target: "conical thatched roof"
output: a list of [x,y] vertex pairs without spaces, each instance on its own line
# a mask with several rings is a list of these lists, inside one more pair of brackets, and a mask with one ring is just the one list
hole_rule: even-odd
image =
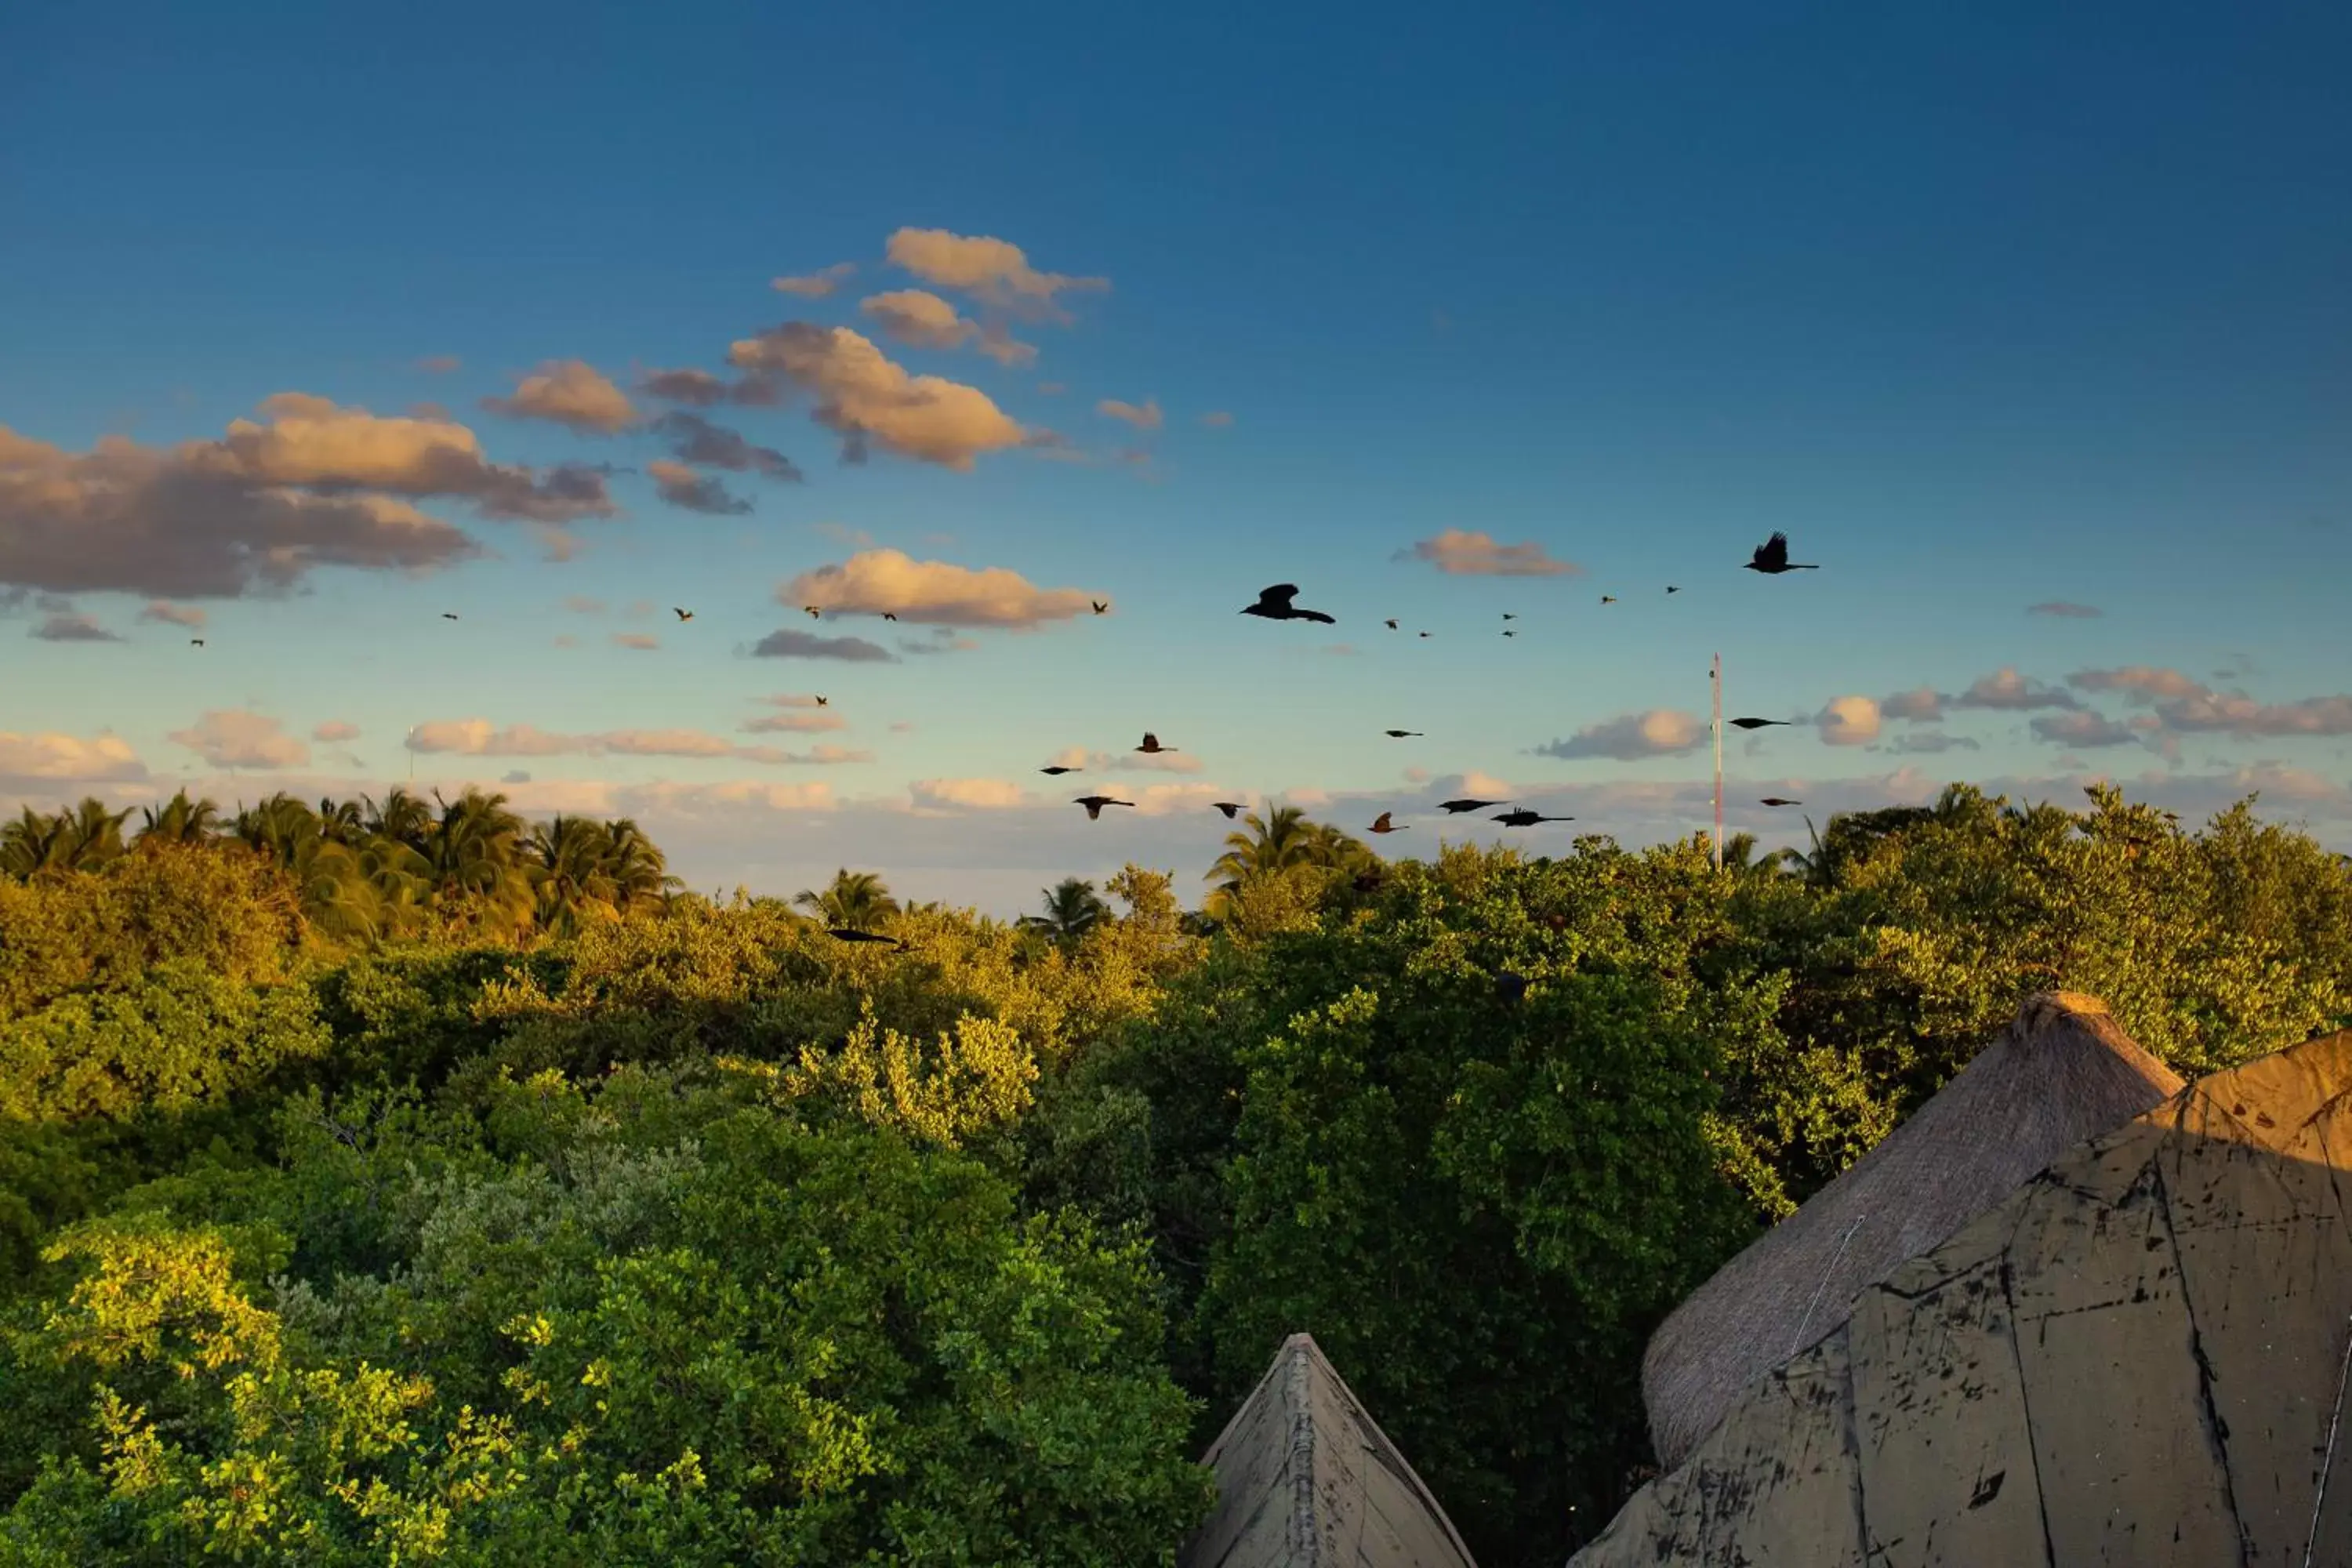
[[2182,1080],[2126,1036],[2094,997],[2054,992],[2029,998],[2010,1027],[1891,1135],[1702,1285],[1654,1332],[1644,1356],[1643,1390],[1658,1463],[1670,1469],[1680,1463],[1750,1384],[1840,1325],[1855,1292],[1949,1237],[2073,1146],[2128,1121],[2179,1091]]
[[1833,1568],[2347,1568],[2352,1558],[2352,1030],[2206,1078],[2160,1109],[2071,1152],[1945,1242],[1864,1290],[1840,1329],[1748,1388],[1681,1468],[1644,1487],[1570,1568],[1688,1568],[1733,1563]]
[[1216,1512],[1178,1553],[1179,1568],[1475,1568],[1470,1554],[1432,1494],[1349,1389],[1309,1335],[1298,1333],[1286,1340],[1266,1374],[1203,1458],[1216,1471],[1220,1495]]

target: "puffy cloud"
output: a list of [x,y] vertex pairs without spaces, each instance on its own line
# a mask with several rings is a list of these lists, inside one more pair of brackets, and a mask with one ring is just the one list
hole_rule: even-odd
[[730,345],[730,361],[740,368],[783,376],[816,399],[812,416],[844,437],[845,456],[860,459],[868,439],[898,454],[966,471],[979,454],[1021,446],[1030,435],[979,389],[934,375],[911,375],[862,335],[847,328],[789,322]]
[[1883,717],[1915,722],[1940,721],[1944,717],[1942,695],[1930,687],[1924,686],[1883,699],[1879,706]]
[[1091,613],[1091,595],[1082,589],[1040,589],[1009,568],[993,567],[975,570],[940,561],[916,561],[898,549],[861,551],[842,563],[829,564],[795,576],[777,591],[777,601],[787,605],[871,614],[894,613],[901,621],[931,623],[942,626],[1028,627]]
[[1851,695],[1832,698],[1814,719],[1820,738],[1826,744],[1846,746],[1866,744],[1878,737],[1881,725],[1880,705],[1866,696]]
[[1097,404],[1097,412],[1107,416],[1124,421],[1138,429],[1149,431],[1160,428],[1163,423],[1163,414],[1155,398],[1148,398],[1140,406],[1115,399],[1103,399]]
[[461,367],[462,362],[457,355],[441,354],[425,356],[414,362],[415,368],[425,373],[437,374],[453,373]]
[[[0,581],[64,591],[123,591],[169,596],[233,596],[257,589],[286,590],[320,565],[420,572],[479,555],[479,547],[458,530],[387,495],[342,493],[364,482],[320,461],[295,465],[280,448],[197,442],[165,451],[108,437],[89,453],[72,454],[0,426]],[[460,456],[467,473],[510,474],[528,491],[531,483],[522,470],[496,470]],[[340,484],[335,493],[312,493],[298,486],[328,482],[292,476],[321,474]],[[231,426],[232,441],[261,435],[264,427],[239,421]],[[398,479],[402,471],[377,463],[367,471]]]
[[2132,726],[2108,719],[2090,710],[2078,709],[2071,711],[2037,716],[2031,722],[2032,731],[2040,740],[2077,749],[2089,749],[2131,743],[2141,737]]
[[35,639],[54,642],[121,642],[123,638],[100,624],[90,615],[84,613],[52,613],[29,634]]
[[728,491],[721,481],[685,464],[656,458],[647,464],[647,474],[653,479],[657,494],[664,501],[683,510],[714,515],[741,515],[752,510],[751,502]]
[[2186,699],[2210,696],[2210,689],[2178,670],[2147,666],[2132,666],[2108,669],[2084,669],[2067,676],[2068,683],[2084,690],[2118,692],[2134,700],[2147,702],[2165,699]]
[[653,422],[651,429],[673,441],[673,456],[680,462],[738,472],[755,471],[772,479],[798,482],[803,476],[789,458],[775,448],[755,445],[737,432],[692,413],[679,411],[667,414]]
[[636,418],[636,410],[618,385],[583,360],[546,361],[531,374],[521,378],[510,397],[488,396],[481,401],[485,408],[517,418],[537,419],[563,425],[580,433],[612,434],[628,426]]
[[139,781],[148,777],[148,771],[129,744],[110,734],[86,740],[58,731],[23,733],[0,731],[0,781],[17,787],[37,784],[49,784]]
[[614,633],[611,639],[615,646],[636,651],[652,651],[659,648],[658,637],[648,634],[635,633]]
[[193,727],[170,732],[166,738],[196,752],[212,766],[266,770],[301,766],[310,762],[310,747],[299,738],[287,734],[278,720],[241,710],[206,710]]
[[740,726],[741,731],[752,733],[808,733],[843,731],[848,728],[847,721],[825,709],[805,711],[788,711],[757,716]]
[[1994,673],[1975,680],[1963,693],[1947,700],[1951,708],[2014,710],[2042,709],[2077,709],[2080,701],[2061,687],[2051,686],[2021,676],[2014,667],[2005,666]]
[[896,662],[889,651],[872,642],[855,637],[824,637],[792,628],[775,630],[761,639],[751,650],[753,657],[830,659],[850,662]]
[[1205,426],[1213,428],[1229,428],[1234,423],[1234,416],[1228,411],[1216,410],[1204,413],[1199,416],[1199,422]]
[[1013,808],[1034,804],[1034,797],[1016,782],[989,778],[946,778],[914,781],[909,786],[909,797],[918,809],[948,810],[992,810]]
[[762,745],[745,746],[688,728],[648,731],[627,730],[583,734],[556,733],[526,724],[499,727],[478,718],[421,723],[411,731],[405,745],[413,752],[491,757],[573,755],[615,755],[738,760],[767,765],[828,765],[872,761],[871,752],[822,745],[803,754]]
[[2046,601],[2028,606],[2026,613],[2031,616],[2040,616],[2065,618],[2100,618],[2104,613],[2097,607],[2063,601]]
[[635,384],[637,391],[659,400],[698,406],[709,406],[727,400],[730,384],[717,375],[696,368],[653,369],[641,375]]
[[886,336],[907,346],[935,350],[955,350],[969,342],[1003,365],[1019,366],[1033,363],[1037,352],[1034,346],[1013,340],[1002,327],[985,325],[962,317],[951,303],[925,290],[907,289],[875,295],[861,301],[860,310],[873,319]]
[[961,237],[948,230],[902,227],[888,237],[885,257],[891,263],[937,286],[965,292],[1001,309],[1066,321],[1068,316],[1057,305],[1057,296],[1065,292],[1108,289],[1108,279],[1077,277],[1041,271],[1031,266],[1022,247],[992,237]]
[[1573,736],[1535,748],[1537,753],[1564,759],[1600,758],[1631,760],[1681,753],[1698,749],[1707,742],[1707,728],[1692,714],[1670,709],[1626,714],[1578,731]]
[[163,599],[157,599],[150,602],[142,611],[139,618],[143,622],[162,622],[190,628],[201,628],[206,624],[207,613],[199,607],[179,605]]
[[1541,544],[1531,542],[1504,546],[1485,532],[1448,528],[1432,539],[1417,542],[1407,550],[1397,552],[1397,560],[1418,559],[1434,563],[1441,572],[1450,574],[1519,576],[1578,575],[1583,569],[1578,564],[1549,558]]
[[341,721],[328,721],[317,725],[312,733],[312,739],[322,743],[334,743],[346,742],[358,737],[362,732],[356,725]]
[[805,299],[819,299],[831,296],[842,281],[854,275],[856,269],[855,262],[843,261],[810,274],[777,277],[772,279],[771,287],[778,291]]

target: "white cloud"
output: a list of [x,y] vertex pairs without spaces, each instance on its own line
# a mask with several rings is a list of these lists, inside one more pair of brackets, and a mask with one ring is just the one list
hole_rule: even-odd
[[19,788],[30,784],[74,784],[142,780],[149,773],[132,748],[115,735],[104,734],[87,740],[55,731],[26,733],[0,731],[0,783]]
[[1840,746],[1864,745],[1877,738],[1881,726],[1879,705],[1867,696],[1851,695],[1832,698],[1814,719],[1821,740],[1827,744]]
[[264,770],[305,766],[311,761],[309,744],[285,732],[280,721],[242,710],[207,710],[193,727],[170,732],[167,739],[193,750],[212,766]]
[[1687,752],[1706,744],[1708,729],[1693,714],[1669,709],[1626,714],[1580,730],[1571,737],[1535,748],[1538,754],[1565,759],[1599,758],[1631,760]]

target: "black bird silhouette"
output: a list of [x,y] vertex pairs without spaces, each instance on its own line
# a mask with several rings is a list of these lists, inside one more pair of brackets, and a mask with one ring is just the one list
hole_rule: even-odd
[[191,646],[202,647],[205,646],[204,638],[191,638]]
[[885,621],[897,622],[898,618],[894,613],[888,612],[882,612],[882,617]]
[[1780,726],[1786,727],[1791,725],[1792,721],[1778,721],[1754,717],[1738,717],[1727,721],[1732,725],[1746,730],[1753,730],[1764,727]]
[[1336,625],[1334,617],[1320,612],[1297,608],[1291,603],[1300,589],[1295,584],[1278,584],[1263,589],[1255,604],[1244,607],[1240,613],[1276,620],[1297,619]]
[[1421,737],[1423,732],[1410,731],[1395,729],[1391,729],[1384,731],[1386,735],[1391,738]]
[[443,612],[441,617],[454,621],[459,619],[458,616],[454,613]]
[[1517,618],[1515,613],[1507,612],[1503,612],[1501,617],[1506,621]]
[[1056,776],[1076,771],[1083,771],[1072,766],[1057,764],[1045,766],[1039,770],[1044,774]]
[[674,613],[681,623],[691,620],[694,616],[694,612],[686,609],[674,606]]
[[1617,600],[1616,596],[1605,595],[1601,597],[1601,603],[1604,605],[1614,604]]
[[887,943],[902,950],[906,944],[899,939],[891,936],[852,929],[828,927],[828,934],[838,940],[851,942]]
[[1778,797],[1762,797],[1759,803],[1769,807],[1780,807],[1802,805],[1802,801]]
[[1418,633],[1418,636],[1423,638],[1426,638],[1430,637],[1432,634],[1424,630]]
[[1491,820],[1510,826],[1527,826],[1548,821],[1566,821],[1574,820],[1572,816],[1547,816],[1526,808],[1518,808],[1500,815]]
[[1665,591],[1669,595],[1679,592],[1678,586],[1670,584],[1666,586]]
[[1153,732],[1145,732],[1141,743],[1134,749],[1139,752],[1147,754],[1158,754],[1176,752],[1176,748],[1163,746]]
[[1385,834],[1396,831],[1405,830],[1409,825],[1394,825],[1391,821],[1391,813],[1383,811],[1370,826],[1369,830],[1375,834]]
[[1097,795],[1076,798],[1074,803],[1085,806],[1090,820],[1098,820],[1101,808],[1106,805],[1117,805],[1132,806],[1134,803]]
[[824,696],[820,694],[814,697],[815,705],[822,707],[829,705],[828,699]]
[[1749,563],[1745,563],[1745,568],[1768,574],[1776,574],[1792,570],[1819,569],[1817,563],[1795,563],[1789,561],[1789,543],[1785,532],[1776,531],[1766,542],[1757,547]]
[[1483,808],[1504,803],[1465,797],[1441,803],[1441,808],[1451,814]]
[[1228,820],[1234,819],[1244,803],[1227,802],[1216,802],[1212,804],[1214,809],[1220,810]]
[[1388,629],[1398,629],[1399,626],[1399,622],[1395,619],[1386,619],[1384,624]]
[[1511,637],[1516,636],[1516,631],[1507,627],[1502,633],[1503,637]]
[[822,611],[819,606],[812,605],[804,605],[803,610],[812,618],[821,618]]
[[1097,616],[1107,615],[1109,607],[1106,601],[1090,601],[1093,612]]
[[1529,983],[1526,977],[1508,969],[1496,972],[1494,978],[1497,997],[1507,1005],[1516,1005],[1523,999]]

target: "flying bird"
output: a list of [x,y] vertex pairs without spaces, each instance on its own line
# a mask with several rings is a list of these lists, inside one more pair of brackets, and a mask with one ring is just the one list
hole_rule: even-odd
[[1408,731],[1397,729],[1391,729],[1384,731],[1387,736],[1394,738],[1422,737],[1423,732]]
[[1670,584],[1666,586],[1665,591],[1669,595],[1679,592],[1678,586]]
[[1048,775],[1056,776],[1076,771],[1083,771],[1073,766],[1055,764],[1040,768],[1039,773]]
[[819,607],[812,605],[803,606],[805,613],[812,618],[821,618],[822,611]]
[[1509,612],[1502,612],[1501,618],[1507,621],[1517,618],[1516,614]]
[[1242,803],[1222,802],[1212,803],[1214,809],[1220,810],[1228,820],[1234,819],[1242,808]]
[[1243,608],[1239,613],[1277,620],[1298,619],[1336,625],[1334,617],[1320,612],[1296,608],[1292,602],[1299,590],[1296,584],[1279,584],[1263,589],[1255,604]]
[[190,638],[191,647],[192,646],[200,647],[205,646],[205,639],[199,638]]
[[1176,752],[1176,748],[1166,747],[1161,744],[1155,734],[1151,732],[1145,732],[1141,743],[1134,749],[1139,752],[1149,754],[1158,754]]
[[1790,570],[1818,569],[1817,563],[1795,563],[1789,561],[1789,543],[1785,532],[1776,531],[1766,542],[1757,547],[1749,563],[1745,563],[1745,568],[1767,574],[1778,574]]
[[1418,633],[1418,636],[1423,638],[1426,638],[1430,637],[1432,634],[1424,630]]
[[1391,813],[1383,811],[1370,826],[1369,830],[1375,834],[1385,834],[1396,831],[1405,830],[1409,825],[1394,825],[1391,821]]
[[1502,633],[1503,637],[1516,637],[1516,631],[1507,627]]
[[459,618],[457,615],[454,613],[443,612],[441,617],[454,621]]
[[1753,730],[1764,727],[1778,726],[1788,727],[1793,721],[1777,721],[1754,717],[1739,717],[1727,721],[1732,725],[1746,730]]
[[1395,619],[1386,619],[1384,624],[1388,629],[1399,629],[1399,622]]
[[822,694],[814,696],[815,704],[821,707],[829,705],[828,699]]
[[1566,821],[1574,820],[1572,816],[1547,816],[1526,808],[1518,808],[1500,815],[1491,820],[1510,826],[1526,826],[1547,821]]
[[1109,607],[1107,602],[1101,601],[1090,601],[1093,613],[1097,616],[1107,615]]
[[1134,803],[1097,795],[1077,797],[1074,802],[1086,807],[1089,820],[1098,820],[1101,808],[1106,805],[1133,806]]
[[1483,808],[1504,803],[1465,797],[1441,803],[1441,808],[1451,814]]
[[1617,597],[1613,595],[1602,595],[1600,602],[1604,605],[1617,602]]
[[1778,797],[1762,797],[1759,803],[1769,807],[1780,807],[1801,805],[1802,801]]
[[887,612],[882,612],[882,618],[887,621],[897,622],[898,618],[895,613]]
[[898,949],[903,950],[906,944],[902,940],[891,936],[847,928],[829,928],[827,930],[829,935],[838,940],[850,942],[887,943]]

